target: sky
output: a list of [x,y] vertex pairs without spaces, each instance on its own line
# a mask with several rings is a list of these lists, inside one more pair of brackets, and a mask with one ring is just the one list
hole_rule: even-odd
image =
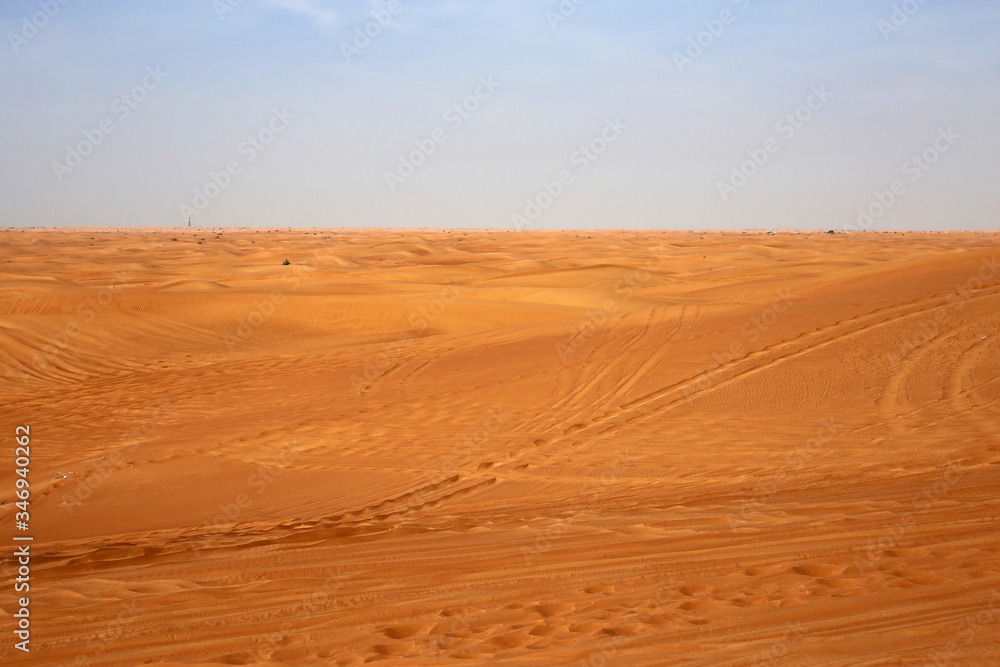
[[112,2],[104,0],[5,0],[0,6],[0,114],[2,226],[135,225],[290,226],[552,229],[643,228],[665,229],[772,228],[868,230],[993,229],[1000,227],[1000,4],[992,0],[911,0],[647,2],[622,0],[452,1],[197,0]]

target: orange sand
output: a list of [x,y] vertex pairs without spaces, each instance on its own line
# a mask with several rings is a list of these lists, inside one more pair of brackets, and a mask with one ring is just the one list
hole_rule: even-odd
[[14,651],[14,503],[0,507],[4,552],[2,662],[44,665],[361,665],[854,665],[1000,665],[1000,238],[995,234],[860,234],[700,232],[501,232],[144,229],[0,232],[0,361],[5,449],[0,498],[14,501],[14,426],[31,424],[32,653]]

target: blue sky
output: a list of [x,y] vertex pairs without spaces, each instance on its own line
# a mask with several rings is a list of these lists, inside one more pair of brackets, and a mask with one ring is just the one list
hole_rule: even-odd
[[[660,3],[617,0],[345,2],[310,0],[184,0],[173,2],[11,1],[0,4],[0,58],[3,225],[179,225],[191,214],[194,225],[587,228],[748,228],[996,229],[1000,213],[1000,4],[983,0],[799,2],[750,0]],[[351,45],[365,27],[375,36]]]

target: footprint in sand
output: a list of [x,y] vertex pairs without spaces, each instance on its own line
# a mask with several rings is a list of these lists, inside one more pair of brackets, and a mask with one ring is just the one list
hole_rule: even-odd
[[424,636],[428,634],[435,626],[431,624],[402,624],[385,628],[383,632],[389,638],[401,640]]
[[544,617],[563,616],[572,612],[576,609],[575,605],[568,603],[546,603],[542,604],[536,605],[535,610]]

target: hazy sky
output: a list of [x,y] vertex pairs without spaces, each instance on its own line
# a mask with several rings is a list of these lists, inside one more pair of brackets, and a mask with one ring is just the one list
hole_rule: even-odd
[[3,225],[181,225],[191,213],[194,225],[653,228],[759,227],[913,229],[997,228],[1000,224],[1000,4],[993,0],[878,0],[829,2],[741,0],[697,2],[558,0],[348,2],[329,0],[207,0],[109,2],[98,0],[7,0],[0,4],[4,43],[0,48]]

